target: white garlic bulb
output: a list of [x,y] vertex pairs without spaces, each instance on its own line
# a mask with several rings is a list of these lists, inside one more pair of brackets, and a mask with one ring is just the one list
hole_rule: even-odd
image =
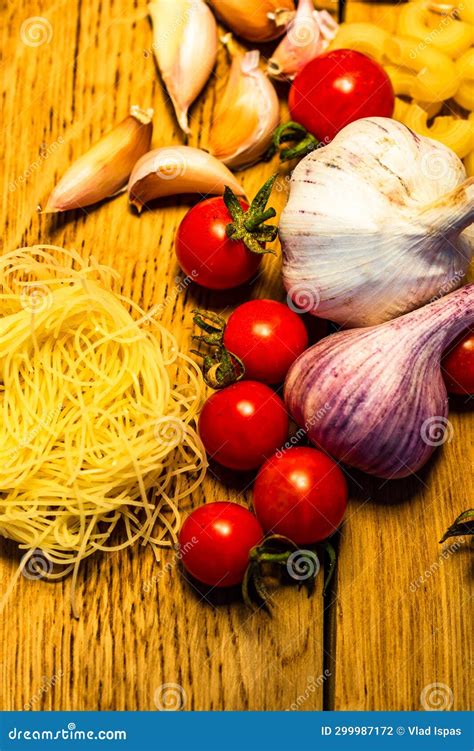
[[347,125],[329,145],[316,150],[301,161],[292,174],[289,201],[281,217],[280,234],[284,254],[283,277],[289,296],[295,304],[316,315],[349,327],[373,325],[395,318],[451,291],[460,285],[474,251],[474,227],[468,228],[474,220],[474,178],[467,179],[463,164],[452,151],[440,143],[418,135],[400,123],[388,118],[364,118]]

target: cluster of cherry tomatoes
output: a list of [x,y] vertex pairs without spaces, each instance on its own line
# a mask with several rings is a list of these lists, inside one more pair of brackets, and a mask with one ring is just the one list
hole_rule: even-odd
[[[345,478],[336,463],[316,449],[302,448],[283,449],[289,433],[289,419],[284,403],[273,387],[282,383],[291,364],[308,347],[308,335],[301,316],[284,304],[271,300],[253,300],[238,306],[222,329],[206,326],[207,321],[219,321],[219,316],[202,317],[200,325],[209,335],[200,337],[209,345],[216,344],[222,361],[209,359],[209,369],[223,372],[224,364],[238,363],[235,382],[215,392],[204,405],[199,419],[199,433],[210,460],[238,472],[259,470],[254,487],[254,513],[241,505],[229,502],[209,503],[194,510],[183,524],[179,538],[184,566],[193,577],[211,587],[227,587],[243,582],[251,551],[261,544],[266,534],[281,535],[298,545],[320,541],[335,531],[344,514],[347,498]],[[265,238],[276,230],[262,224],[276,212],[265,207],[273,182],[268,180],[250,206],[230,193],[201,202],[191,209],[180,224],[176,240],[176,254],[182,270],[202,287],[220,290],[240,286],[256,275],[265,247]],[[217,377],[211,385],[220,386]]]
[[215,392],[204,404],[199,421],[199,433],[211,460],[235,471],[258,471],[253,488],[253,513],[242,506],[229,502],[210,503],[195,509],[184,523],[180,535],[184,566],[192,576],[210,586],[225,587],[242,582],[248,564],[250,551],[261,543],[266,535],[281,535],[299,546],[312,544],[325,539],[337,529],[343,518],[347,501],[347,488],[345,478],[338,465],[329,457],[316,449],[304,447],[288,447],[289,419],[284,403],[273,387],[282,383],[291,364],[308,347],[308,335],[301,317],[286,305],[272,300],[254,300],[239,306],[231,315],[223,333],[225,348],[238,357],[244,368],[244,379]]

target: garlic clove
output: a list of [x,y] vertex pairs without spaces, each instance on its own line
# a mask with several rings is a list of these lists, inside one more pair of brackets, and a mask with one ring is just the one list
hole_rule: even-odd
[[327,11],[314,11],[313,0],[299,0],[297,12],[294,18],[289,25],[287,32],[270,59],[267,68],[269,75],[280,80],[293,80],[296,75],[309,61],[321,54],[335,37],[339,27],[337,23]]
[[151,141],[153,127],[152,122],[153,110],[143,110],[136,106],[132,106],[127,117],[102,138],[70,167],[53,190],[47,202],[44,213],[55,213],[87,206],[112,196],[125,186],[135,164],[140,157],[149,150]]
[[[419,210],[418,219],[426,228],[427,232],[443,233],[447,237],[456,232],[462,231],[474,222],[474,177],[470,177],[450,191],[426,206],[424,206]],[[472,254],[468,253],[468,261]]]
[[209,0],[210,5],[224,23],[235,33],[244,39],[254,42],[262,42],[271,40],[282,35],[286,27],[293,17],[295,10],[294,0],[250,0]]
[[174,146],[155,149],[145,154],[136,164],[130,177],[128,188],[129,201],[141,212],[148,202],[165,196],[188,193],[223,195],[226,186],[230,187],[237,196],[245,196],[245,191],[227,167],[207,152],[196,148],[185,146]]
[[271,141],[272,135],[279,122],[279,101],[273,85],[259,67],[260,53],[256,50],[242,54],[232,43],[228,35],[223,39],[229,47],[233,58],[228,82],[225,90],[217,105],[210,133],[210,150],[213,155],[227,165],[234,168],[242,168],[256,162],[266,151]]
[[216,60],[217,50],[217,26],[213,14],[203,0],[155,0],[148,5],[153,27],[153,50],[163,80],[172,101],[178,122],[182,130],[187,134],[191,133],[188,122],[188,109],[197,97],[209,78]]
[[448,402],[446,389],[441,372],[441,360],[443,352],[455,338],[474,321],[474,284],[470,284],[396,320],[369,328],[339,332],[323,339],[300,356],[291,368],[286,380],[284,392],[286,405],[296,422],[306,431],[311,442],[346,464],[382,478],[401,478],[417,471],[427,462],[434,450],[452,436],[452,427],[448,420]]
[[472,184],[467,180],[462,162],[453,152],[442,144],[416,134],[405,126],[389,118],[364,118],[347,125],[329,145],[315,150],[301,161],[292,173],[289,200],[281,216],[279,231],[283,253],[283,279],[290,298],[317,316],[334,321],[345,327],[369,326],[389,320],[422,306],[442,291],[450,291],[461,283],[474,251],[474,230],[468,226],[472,223]]

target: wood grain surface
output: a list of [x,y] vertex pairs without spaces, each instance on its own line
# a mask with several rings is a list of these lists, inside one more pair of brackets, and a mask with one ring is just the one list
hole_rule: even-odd
[[[163,573],[149,549],[137,548],[87,561],[80,576],[78,595],[81,618],[71,618],[68,580],[54,585],[21,577],[0,618],[0,709],[154,709],[175,697],[184,709],[418,709],[434,690],[453,710],[470,707],[469,680],[469,630],[472,572],[466,544],[442,556],[438,539],[457,514],[472,504],[472,412],[457,407],[452,414],[453,437],[418,478],[387,483],[350,472],[351,504],[341,536],[337,583],[324,601],[320,582],[312,599],[287,587],[276,594],[273,619],[260,612],[249,614],[238,600],[210,601],[185,581],[177,565]],[[43,241],[75,249],[116,267],[123,277],[123,291],[146,308],[163,301],[162,323],[170,327],[186,350],[192,330],[191,311],[198,305],[226,313],[248,296],[285,299],[279,279],[279,259],[265,258],[262,273],[252,288],[216,295],[189,286],[182,290],[172,245],[176,227],[192,201],[168,199],[139,217],[128,208],[125,195],[88,210],[50,218],[36,212],[68,165],[126,114],[131,104],[155,108],[153,147],[182,142],[153,60],[151,30],[144,3],[115,0],[46,3],[30,0],[2,3],[1,58],[3,189],[1,195],[2,252]],[[223,49],[212,78],[192,112],[190,144],[206,147],[213,110],[229,66]],[[212,469],[192,503],[229,498],[249,502],[252,476],[235,477]],[[5,541],[0,548],[0,585],[5,590],[21,558],[15,545]],[[277,168],[277,161],[245,170],[241,180],[250,195]],[[284,205],[287,181],[281,176],[273,199],[280,208]],[[29,36],[28,25],[36,18],[42,38]],[[351,13],[365,18],[376,11],[358,6]]]

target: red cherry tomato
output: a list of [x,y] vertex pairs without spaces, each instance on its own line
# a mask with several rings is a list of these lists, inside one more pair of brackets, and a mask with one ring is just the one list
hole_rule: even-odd
[[[220,290],[234,288],[249,280],[256,272],[261,261],[261,256],[248,250],[243,242],[230,239],[226,234],[226,226],[233,221],[222,197],[216,197],[200,202],[187,213],[179,226],[176,238],[176,253],[178,261],[184,273],[200,285],[207,288]],[[243,210],[250,208],[245,202],[240,201]]]
[[205,403],[199,419],[199,433],[209,456],[228,468],[239,470],[255,469],[261,465],[263,461],[285,442],[288,432],[288,416],[282,400],[266,385],[253,381],[241,381],[213,394]]
[[444,356],[442,363],[442,370],[448,392],[454,394],[470,395],[474,394],[474,331],[471,330],[461,335],[448,349]]
[[183,564],[187,571],[198,580],[210,586],[219,587],[233,586],[242,582],[248,562],[250,550],[263,540],[263,532],[259,523],[253,514],[245,508],[233,502],[214,502],[202,506],[193,511],[183,524],[179,536],[179,541]]
[[291,310],[287,305],[271,300],[253,300],[239,306],[231,315],[227,323],[224,334],[224,346],[241,359],[245,367],[245,377],[270,384],[275,384],[283,381],[291,364],[308,347],[308,335],[300,316]]
[[322,452],[311,448],[297,447],[271,457],[260,469],[254,487],[253,502],[255,513],[265,532],[269,532],[286,536],[299,545],[309,544],[325,539],[333,533],[342,521],[346,508],[348,491],[344,475],[338,466],[332,459]]
[[322,142],[329,142],[346,125],[360,118],[376,116],[391,117],[394,109],[394,91],[389,77],[379,64],[360,52],[340,48],[324,54],[310,61],[296,77],[290,89],[289,104],[292,119],[301,124]]

